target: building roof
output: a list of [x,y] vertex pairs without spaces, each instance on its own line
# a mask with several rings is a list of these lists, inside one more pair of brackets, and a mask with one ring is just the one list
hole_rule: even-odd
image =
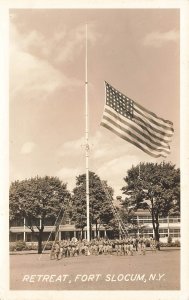
[[150,216],[151,215],[149,211],[150,210],[144,209],[139,209],[133,213],[135,214],[133,215],[138,216]]

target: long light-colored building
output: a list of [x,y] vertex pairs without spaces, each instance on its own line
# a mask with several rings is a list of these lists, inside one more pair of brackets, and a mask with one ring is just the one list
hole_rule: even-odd
[[[168,216],[164,218],[159,218],[159,229],[160,241],[163,242],[167,242],[167,238],[170,237],[172,238],[172,241],[179,240],[180,240],[180,217],[178,216]],[[142,235],[146,238],[154,237],[155,236],[152,223],[152,218],[149,211],[147,210],[141,210],[143,209],[136,211],[134,216],[135,230],[134,229],[133,231],[131,227],[131,232],[136,232],[138,236]]]
[[[154,237],[154,233],[152,223],[152,219],[149,211],[145,210],[137,210],[134,214],[132,223],[128,227],[129,234],[133,236],[142,236],[146,238]],[[169,236],[173,239],[171,241],[180,240],[180,216],[169,216],[165,218],[159,218],[159,233],[161,242],[166,242]],[[21,219],[11,222],[10,229],[10,241],[13,242],[19,240],[29,242],[36,242],[36,237],[27,226],[27,220]],[[58,232],[58,236],[59,240],[66,239],[71,239],[72,237],[81,238],[81,229],[77,228],[68,218],[64,222],[63,224],[59,225]],[[94,224],[92,227],[92,238],[99,237],[105,237],[112,238],[115,236],[112,229],[102,224],[98,224],[96,233],[96,227]],[[51,240],[55,240],[55,235],[56,227],[49,221],[44,228],[43,237],[43,241]],[[86,238],[86,226],[83,230],[83,237]],[[33,227],[36,232],[38,231],[37,227]],[[38,224],[40,227],[40,219]]]

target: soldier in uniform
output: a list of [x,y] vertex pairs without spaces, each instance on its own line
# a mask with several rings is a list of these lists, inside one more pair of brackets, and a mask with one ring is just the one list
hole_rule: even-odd
[[106,255],[108,252],[108,242],[109,241],[105,240],[103,242],[103,253]]
[[130,239],[130,255],[133,256],[134,244],[133,239]]
[[119,251],[118,243],[118,239],[114,240],[114,246],[117,256]]
[[136,253],[138,250],[138,245],[139,239],[137,237],[135,240],[135,245]]
[[154,238],[150,238],[150,249],[154,252],[156,252],[156,242]]
[[79,255],[83,255],[85,250],[84,240],[82,240],[79,245]]
[[63,245],[64,247],[63,241],[60,241],[60,258],[64,257],[63,256]]
[[119,251],[120,255],[123,255],[123,241],[121,238],[119,241]]
[[113,250],[113,246],[112,248],[113,244],[111,240],[108,240],[108,246],[107,244],[108,250],[107,249],[108,253],[108,254],[112,255]]
[[127,239],[126,237],[123,241],[123,255],[128,255],[128,244]]
[[58,242],[56,242],[55,247],[55,259],[58,260],[59,260],[60,248],[60,246]]
[[75,253],[75,246],[73,241],[70,241],[69,245],[70,249],[70,256],[73,257]]
[[132,240],[133,240],[133,254],[136,250],[137,246],[136,247],[137,240],[134,236]]
[[69,257],[70,255],[70,253],[69,242],[67,241],[66,240],[64,245],[65,251],[65,257]]
[[146,242],[145,238],[142,238],[141,248],[143,256],[144,255],[146,254]]
[[116,239],[115,243],[115,247],[117,255],[121,255],[122,245],[122,241],[117,239]]
[[70,241],[67,241],[67,257],[70,257],[71,255],[71,246]]
[[142,240],[143,239],[139,238],[138,243],[138,254],[141,255],[142,253]]
[[78,256],[79,254],[79,241],[75,242],[75,256]]
[[99,247],[98,240],[95,240],[94,249],[95,256],[96,255],[100,254],[99,253]]
[[86,256],[90,255],[89,246],[90,246],[88,242],[86,241],[85,240],[84,246],[85,256]]
[[55,246],[53,242],[50,254],[50,260],[55,259]]
[[103,252],[103,241],[101,237],[98,242],[98,254],[102,254]]

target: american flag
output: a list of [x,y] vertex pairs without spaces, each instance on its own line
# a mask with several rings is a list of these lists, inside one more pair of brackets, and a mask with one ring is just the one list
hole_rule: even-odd
[[102,119],[101,124],[103,126],[111,131],[128,142],[134,145],[146,153],[155,158],[160,156],[165,157],[170,153],[170,148],[169,144],[173,135],[174,131],[172,122],[159,117],[157,115],[143,107],[116,89],[106,82],[105,81],[106,97],[106,101]]

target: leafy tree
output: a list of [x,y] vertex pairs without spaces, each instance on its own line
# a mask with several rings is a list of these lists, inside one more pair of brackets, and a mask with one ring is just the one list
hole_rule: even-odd
[[64,202],[65,198],[69,197],[69,192],[67,191],[66,184],[62,183],[57,177],[50,177],[47,176],[43,177],[37,177],[20,181],[16,181],[11,183],[9,196],[10,214],[10,221],[16,219],[22,218],[26,218],[26,226],[30,229],[33,234],[35,234],[38,240],[38,253],[42,253],[42,236],[44,228],[45,222],[48,220],[55,221],[59,212],[60,212]]
[[123,193],[127,195],[124,205],[128,205],[128,200],[130,207],[131,205],[135,211],[139,208],[146,209],[150,211],[152,218],[152,223],[156,239],[159,243],[159,217],[166,217],[169,215],[175,215],[180,213],[180,169],[176,169],[175,166],[170,163],[163,162],[159,164],[155,163],[142,163],[134,168],[134,166],[129,170],[127,175],[124,179],[126,186],[122,187]]
[[[103,181],[103,185],[101,179],[93,172],[89,172],[89,206],[90,224],[90,228],[94,223],[96,226],[96,235],[97,231],[98,224],[108,224],[113,217],[113,215],[110,202],[107,197],[103,186],[104,184],[108,191],[111,196],[113,195],[113,189],[107,185],[107,182]],[[73,216],[72,218],[75,222],[77,227],[81,228],[82,232],[82,238],[83,236],[83,230],[87,223],[86,208],[86,174],[83,174],[76,177],[76,186],[73,191],[73,195],[72,199],[73,205]]]

